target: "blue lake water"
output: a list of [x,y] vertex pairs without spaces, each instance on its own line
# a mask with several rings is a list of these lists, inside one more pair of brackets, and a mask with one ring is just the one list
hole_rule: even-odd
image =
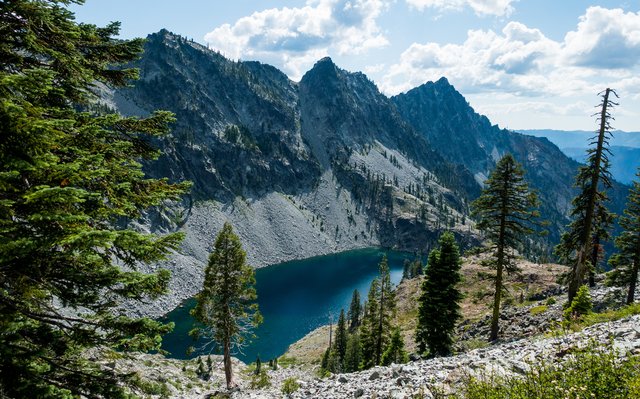
[[[256,286],[260,310],[264,318],[264,323],[254,331],[257,336],[241,353],[234,355],[245,362],[253,362],[259,353],[261,359],[266,360],[282,355],[290,345],[318,327],[329,323],[330,314],[336,322],[341,308],[348,310],[353,290],[358,288],[363,302],[365,300],[371,282],[378,274],[378,265],[384,253],[388,256],[392,282],[397,285],[401,278],[404,259],[413,259],[411,254],[374,248],[369,248],[287,262],[262,268],[256,271]],[[167,315],[164,321],[169,320],[176,323],[174,331],[163,338],[163,348],[171,353],[171,357],[186,358],[201,354],[197,351],[189,357],[186,352],[189,346],[199,347],[202,343],[196,343],[187,335],[194,325],[194,321],[188,312],[196,303],[192,298]]]

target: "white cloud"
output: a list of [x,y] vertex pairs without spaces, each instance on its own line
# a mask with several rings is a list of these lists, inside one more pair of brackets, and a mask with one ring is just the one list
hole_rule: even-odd
[[599,7],[589,7],[581,17],[575,31],[568,32],[563,41],[555,41],[546,37],[540,30],[528,27],[519,22],[511,21],[498,33],[491,30],[469,30],[465,41],[460,44],[414,43],[402,53],[399,62],[391,66],[381,80],[382,91],[394,94],[416,86],[428,80],[435,80],[444,75],[465,93],[489,92],[508,92],[529,97],[542,95],[564,96],[581,95],[600,91],[605,87],[627,87],[636,83],[637,67],[640,63],[640,13],[626,12],[620,9],[606,9]]
[[308,0],[305,6],[300,8],[284,8],[264,10],[238,20],[233,24],[225,24],[206,34],[205,41],[228,56],[235,59],[244,58],[259,59],[281,68],[293,79],[299,79],[306,70],[318,59],[332,52],[339,54],[360,54],[370,49],[383,47],[389,43],[377,24],[377,19],[387,6],[387,0]]
[[581,18],[576,31],[568,32],[564,39],[566,61],[572,64],[595,68],[628,68],[640,63],[640,13],[625,12],[621,9],[607,9],[600,7],[590,7]]
[[440,11],[459,11],[467,7],[471,8],[478,15],[483,16],[487,15],[502,16],[508,16],[514,10],[511,4],[518,0],[405,0],[409,5],[421,11],[427,8],[433,8]]
[[435,43],[413,44],[401,54],[400,62],[392,66],[382,81],[383,89],[387,92],[399,92],[420,84],[427,80],[434,80],[442,76],[446,76],[460,86],[464,88],[465,92],[482,91],[526,90],[531,92],[539,90],[541,85],[546,85],[546,80],[541,74],[560,50],[560,45],[544,36],[541,31],[529,28],[519,22],[509,22],[499,34],[492,31],[470,30],[464,43],[442,45]]

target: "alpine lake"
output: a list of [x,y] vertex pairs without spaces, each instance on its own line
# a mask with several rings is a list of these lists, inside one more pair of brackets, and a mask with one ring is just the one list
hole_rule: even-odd
[[[387,255],[393,284],[398,284],[401,279],[404,261],[415,259],[413,254],[374,248],[367,248],[282,263],[261,268],[256,270],[256,287],[260,311],[264,318],[264,322],[254,330],[255,337],[242,348],[242,352],[233,355],[246,363],[254,362],[258,354],[263,361],[283,355],[290,345],[318,327],[329,324],[330,320],[336,323],[341,309],[348,311],[354,289],[359,290],[362,303],[366,298],[370,284],[378,274],[378,267],[383,255]],[[195,341],[187,334],[195,325],[195,321],[189,312],[196,305],[193,297],[160,319],[165,322],[170,321],[175,323],[174,330],[163,337],[163,349],[169,352],[170,357],[184,359],[211,353],[211,345],[205,346],[205,341]],[[189,346],[195,349],[191,354],[187,353]]]

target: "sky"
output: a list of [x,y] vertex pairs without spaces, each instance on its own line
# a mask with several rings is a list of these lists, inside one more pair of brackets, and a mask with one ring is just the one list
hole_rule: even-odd
[[218,50],[233,60],[257,60],[276,66],[296,82],[321,58],[329,55],[338,66],[349,71],[362,71],[389,97],[445,76],[478,112],[487,115],[493,123],[509,129],[534,129],[593,130],[597,128],[594,114],[599,101],[598,94],[609,86],[617,91],[619,105],[612,111],[614,128],[629,131],[640,131],[640,1],[534,0],[235,0],[226,1],[195,0],[87,0],[83,6],[71,6],[78,21],[103,25],[111,21],[121,21],[121,38],[143,37],[164,28]]

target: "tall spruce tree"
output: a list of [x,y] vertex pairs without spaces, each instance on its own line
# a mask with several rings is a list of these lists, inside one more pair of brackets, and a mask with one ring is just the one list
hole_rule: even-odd
[[338,321],[335,338],[335,355],[337,360],[338,370],[333,370],[336,372],[342,372],[344,365],[344,361],[347,348],[348,336],[345,315],[342,308],[340,314]]
[[528,190],[528,185],[524,179],[524,171],[511,155],[507,154],[499,161],[486,182],[480,197],[472,203],[473,214],[478,220],[477,226],[484,234],[489,243],[488,249],[492,257],[484,263],[496,269],[494,291],[494,299],[490,335],[490,341],[498,339],[498,324],[503,286],[504,272],[510,273],[517,272],[515,248],[522,245],[528,235],[533,233],[539,212],[535,209],[538,205],[538,200],[536,194]]
[[636,175],[637,179],[632,183],[632,187],[628,196],[627,206],[622,217],[620,219],[620,224],[624,231],[616,238],[615,243],[620,252],[610,257],[610,263],[614,269],[611,274],[610,281],[617,285],[629,287],[626,301],[628,305],[634,302],[638,276],[640,269],[640,170]]
[[344,363],[344,372],[354,372],[359,370],[363,359],[362,356],[362,347],[358,331],[353,332],[355,333],[350,334],[347,344],[347,346]]
[[213,251],[209,257],[208,265],[205,270],[205,277],[202,290],[196,297],[197,303],[190,313],[204,326],[193,329],[191,334],[196,338],[205,337],[222,350],[227,388],[234,387],[231,356],[234,352],[245,344],[246,339],[251,336],[251,330],[263,321],[256,302],[257,296],[255,288],[255,272],[245,261],[246,255],[242,247],[239,237],[234,233],[231,225],[226,222],[216,238]]
[[359,330],[362,344],[362,352],[363,368],[369,368],[376,365],[375,356],[375,351],[377,338],[376,334],[377,330],[379,310],[379,292],[380,290],[378,277],[372,281],[368,294],[367,301],[365,302],[362,323]]
[[380,285],[378,305],[378,310],[375,349],[375,360],[376,364],[381,365],[382,355],[386,347],[390,340],[391,330],[391,323],[394,316],[396,307],[395,298],[395,291],[391,281],[387,257],[385,253],[379,265],[379,273]]
[[354,332],[359,326],[361,322],[361,312],[362,314],[360,294],[358,290],[354,289],[352,296],[350,307],[348,312],[349,328],[349,332]]
[[7,397],[55,398],[78,397],[126,397],[133,377],[101,366],[96,359],[85,355],[88,348],[99,348],[103,355],[127,356],[128,351],[159,350],[161,338],[171,327],[158,321],[127,316],[119,306],[124,299],[139,300],[157,297],[166,291],[170,273],[164,270],[151,274],[140,272],[139,265],[158,262],[179,245],[181,234],[159,236],[125,228],[120,222],[139,218],[142,211],[170,199],[177,200],[188,186],[144,177],[139,161],[154,159],[159,154],[149,144],[152,137],[166,134],[173,115],[158,111],[145,118],[124,118],[114,113],[80,112],[94,108],[96,84],[118,87],[137,77],[137,70],[119,66],[135,59],[142,50],[142,40],[118,40],[119,23],[112,23],[103,28],[74,22],[73,14],[64,7],[81,1],[46,1],[12,0],[0,3],[0,388]]
[[385,350],[382,357],[381,364],[387,366],[393,363],[398,364],[402,364],[408,362],[408,355],[404,348],[404,342],[400,332],[400,330],[397,326],[393,331],[390,340],[389,344]]
[[418,322],[416,330],[416,342],[420,353],[424,353],[428,348],[430,357],[450,355],[453,342],[453,336],[456,323],[461,316],[459,303],[462,299],[462,295],[456,286],[461,280],[460,272],[461,264],[458,246],[452,233],[444,232],[439,239],[439,248],[432,250],[429,256],[427,267],[425,273],[425,279],[421,287],[421,294],[419,299]]
[[[596,221],[596,212],[609,212],[603,207],[607,200],[606,189],[611,187],[611,176],[609,170],[608,148],[611,135],[611,118],[610,110],[618,104],[611,99],[618,96],[614,90],[608,88],[602,93],[601,110],[598,117],[599,128],[591,143],[594,147],[587,149],[588,158],[587,165],[580,168],[575,183],[579,190],[579,194],[572,200],[573,208],[571,214],[573,220],[561,238],[561,242],[556,248],[556,252],[563,262],[568,263],[571,269],[568,275],[568,304],[572,301],[576,294],[579,287],[582,286],[586,275],[592,266],[590,261],[594,248],[594,232],[598,232]],[[602,214],[600,220],[607,220],[609,216]]]

